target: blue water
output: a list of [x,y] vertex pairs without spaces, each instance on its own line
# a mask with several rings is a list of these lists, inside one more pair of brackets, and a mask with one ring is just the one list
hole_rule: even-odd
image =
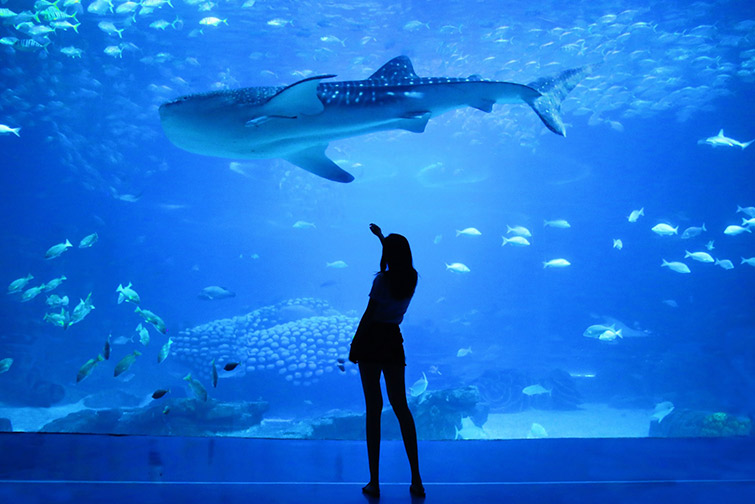
[[[535,383],[553,369],[596,376],[580,381],[585,402],[626,403],[651,411],[656,403],[670,400],[678,407],[751,416],[755,322],[752,310],[754,268],[739,261],[754,256],[753,235],[725,236],[723,229],[742,220],[736,206],[755,206],[755,181],[751,174],[755,150],[697,144],[724,128],[726,135],[744,142],[754,138],[752,92],[755,64],[755,8],[732,2],[663,3],[553,2],[526,9],[511,2],[258,2],[246,9],[237,1],[218,3],[207,11],[176,1],[129,23],[127,15],[96,15],[77,5],[79,30],[50,34],[48,49],[26,52],[0,45],[0,124],[22,128],[20,136],[0,135],[3,239],[0,244],[0,271],[5,282],[33,273],[32,286],[64,274],[68,279],[54,293],[71,297],[70,310],[91,291],[95,311],[67,331],[44,322],[44,294],[24,304],[9,294],[1,300],[0,358],[13,357],[14,365],[0,377],[0,401],[11,407],[46,404],[26,388],[42,382],[57,386],[56,404],[74,403],[89,395],[118,391],[142,401],[156,388],[168,387],[176,398],[192,396],[181,378],[190,370],[209,387],[209,368],[170,358],[159,366],[154,357],[167,338],[150,329],[152,342],[145,349],[136,341],[113,346],[113,356],[77,386],[74,379],[81,364],[100,353],[107,335],[131,337],[139,319],[129,304],[117,304],[116,286],[132,282],[146,307],[163,317],[172,338],[195,326],[298,298],[324,299],[339,313],[358,318],[366,305],[372,274],[379,269],[380,247],[367,228],[370,222],[409,238],[421,282],[402,326],[408,359],[407,386],[426,373],[430,391],[473,384],[487,371],[519,369]],[[157,106],[184,94],[247,86],[289,84],[309,75],[338,74],[337,80],[365,79],[389,59],[409,55],[419,76],[469,76],[523,83],[586,64],[599,65],[562,103],[567,138],[551,134],[526,105],[497,105],[491,114],[465,108],[431,119],[424,134],[392,131],[332,142],[327,154],[357,178],[348,185],[323,180],[280,159],[243,161],[231,171],[230,160],[198,156],[173,147],[161,130]],[[362,408],[360,382],[350,365],[309,386],[296,386],[275,372],[223,378],[210,395],[224,401],[267,400],[273,413],[304,417],[309,405],[320,411]],[[687,259],[690,275],[660,267],[662,259],[683,261],[684,251],[701,251],[714,239],[713,257],[733,261],[733,271]],[[604,342],[582,336],[586,328],[609,318],[647,335]],[[659,237],[650,230],[660,221],[684,228],[705,224],[708,231],[696,238]],[[529,248],[500,247],[508,225],[527,226],[533,234]],[[125,380],[111,378],[114,363],[136,348],[144,352]],[[196,296],[211,284],[234,291],[234,298],[209,301]],[[68,238],[75,246],[60,257],[45,261],[44,251]],[[78,240],[95,231],[100,239],[91,249],[77,249]],[[543,261],[560,257],[570,260],[568,269],[542,268]],[[101,20],[125,29],[120,39],[97,28]],[[179,18],[178,29],[155,30],[149,23]],[[2,24],[0,37],[28,38],[9,23]],[[568,219],[570,229],[543,228],[544,219]],[[228,21],[195,33],[206,15]],[[454,261],[466,264],[471,272],[458,275],[445,267]],[[81,58],[71,59],[59,50],[71,46],[84,50]],[[630,211],[644,207],[645,215],[634,224],[626,221]],[[106,55],[103,48],[121,44],[122,59]],[[479,229],[481,237],[454,236],[467,226]],[[28,4],[10,0],[2,6],[20,13]],[[349,265],[341,270],[325,266],[337,259]],[[315,224],[314,228],[294,229],[297,220]],[[611,248],[616,237],[624,241],[622,250]]]

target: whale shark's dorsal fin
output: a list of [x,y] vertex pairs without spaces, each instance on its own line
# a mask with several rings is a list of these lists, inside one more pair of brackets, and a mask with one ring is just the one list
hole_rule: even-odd
[[419,79],[419,77],[414,71],[413,66],[410,60],[407,56],[399,56],[389,61],[369,77],[367,80],[375,80],[382,81],[386,83],[391,83],[409,80]]
[[334,77],[334,75],[320,75],[301,80],[284,88],[276,94],[265,103],[264,108],[265,115],[269,116],[290,117],[296,117],[301,114],[308,115],[316,115],[322,112],[324,108],[322,103],[317,96],[317,88],[321,80]]
[[724,137],[724,130],[722,129],[721,128],[717,136],[720,137]]

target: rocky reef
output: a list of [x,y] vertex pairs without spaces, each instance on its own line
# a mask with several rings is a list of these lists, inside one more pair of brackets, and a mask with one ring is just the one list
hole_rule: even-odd
[[211,399],[206,402],[193,399],[171,399],[152,403],[148,407],[129,409],[82,410],[53,421],[42,427],[41,432],[61,432],[109,434],[207,436],[246,430],[260,424],[263,414],[268,408],[268,402],[221,402]]
[[[462,427],[462,417],[472,417],[478,425],[483,425],[487,417],[487,412],[479,407],[480,395],[476,387],[468,386],[459,388],[433,391],[428,391],[417,397],[410,397],[408,401],[415,420],[418,438],[422,440],[454,440],[458,429]],[[312,429],[309,439],[318,439],[360,440],[365,438],[365,413],[334,411],[329,414],[314,420],[311,424]],[[400,429],[396,417],[390,409],[386,409],[381,416],[382,439],[401,439]]]
[[743,436],[752,435],[752,419],[722,412],[709,412],[690,410],[679,410],[675,409],[660,421],[654,420],[650,422],[649,436],[654,437],[710,437]]
[[241,316],[217,320],[182,331],[174,337],[172,357],[188,365],[197,376],[209,378],[209,364],[214,358],[219,366],[232,362],[239,362],[243,367],[241,372],[252,373],[265,370],[277,372],[281,379],[296,385],[313,385],[326,373],[331,373],[336,369],[339,359],[347,359],[350,343],[359,320],[339,314],[325,301],[312,298],[299,298],[285,301],[273,306],[263,307]]
[[[530,408],[543,409],[576,409],[583,401],[582,397],[577,388],[574,379],[565,371],[558,369],[553,369],[543,376],[535,376],[529,373],[515,369],[505,369],[501,370],[487,370],[474,382],[480,392],[482,403],[492,410],[505,413],[520,412]],[[534,385],[540,385],[541,393],[526,393],[525,389]]]

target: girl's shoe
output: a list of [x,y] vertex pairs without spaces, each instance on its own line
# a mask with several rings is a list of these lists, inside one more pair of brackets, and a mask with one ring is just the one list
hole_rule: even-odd
[[412,484],[410,487],[410,494],[414,497],[418,497],[422,498],[426,497],[425,491],[423,486],[420,484]]
[[372,483],[368,483],[367,485],[362,488],[362,493],[363,493],[371,497],[379,497],[380,493],[379,486]]

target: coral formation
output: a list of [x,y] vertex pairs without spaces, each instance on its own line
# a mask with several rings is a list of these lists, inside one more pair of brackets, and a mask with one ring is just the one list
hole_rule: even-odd
[[181,332],[174,338],[173,357],[191,366],[199,376],[209,376],[209,364],[214,358],[219,365],[234,362],[242,363],[244,372],[275,371],[285,380],[296,385],[310,385],[316,383],[320,377],[335,370],[339,359],[345,360],[348,356],[349,346],[357,324],[357,319],[338,314],[326,301],[309,298],[301,298],[285,301],[273,306],[263,307],[245,315],[213,321]]

